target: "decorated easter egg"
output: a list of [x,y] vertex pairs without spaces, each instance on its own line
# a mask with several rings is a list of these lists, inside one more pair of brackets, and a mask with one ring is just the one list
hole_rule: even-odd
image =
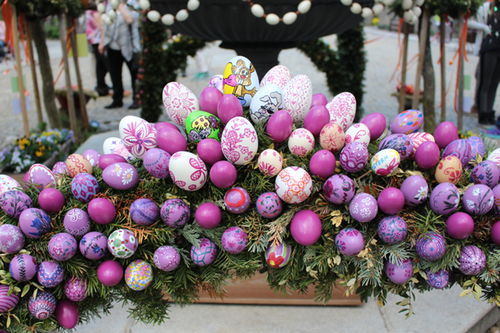
[[63,267],[59,264],[53,261],[43,261],[38,267],[37,278],[39,283],[43,286],[47,288],[52,288],[56,286],[62,282],[64,278],[64,271]]
[[159,148],[153,148],[146,151],[142,157],[143,159],[143,163],[144,167],[148,172],[153,177],[162,179],[167,177],[169,173],[168,167],[170,158],[171,155],[165,151]]
[[361,123],[357,123],[350,126],[345,133],[345,143],[347,144],[355,142],[359,142],[364,144],[367,145],[370,143],[370,132],[368,128],[365,124]]
[[162,246],[155,250],[153,259],[156,267],[161,270],[169,272],[175,270],[179,266],[181,259],[180,255],[178,251],[175,247],[169,246]]
[[459,181],[462,174],[462,164],[459,158],[455,156],[451,155],[441,159],[441,161],[439,162],[435,172],[435,178],[439,183],[448,182],[455,184]]
[[[56,181],[55,177],[53,173],[49,168],[42,164],[33,164],[28,171],[26,175],[27,179],[28,179],[27,183],[35,186],[39,189],[41,189],[54,186]],[[70,175],[73,176],[75,175],[70,173],[72,172],[69,171]],[[85,159],[79,155],[82,160]],[[76,155],[74,154],[69,156]],[[68,160],[65,162],[68,163]],[[91,171],[91,166],[90,169]]]
[[[205,111],[214,115],[217,115],[217,107],[223,95],[217,88],[211,87],[205,87],[202,91],[199,97],[199,102],[200,110]],[[191,114],[187,116],[189,117]]]
[[49,254],[54,260],[61,261],[65,261],[70,259],[76,254],[78,245],[76,240],[71,234],[67,233],[59,233],[52,236],[48,244],[48,248]]
[[141,291],[147,288],[151,283],[153,279],[153,273],[152,266],[144,260],[139,259],[132,262],[128,265],[125,271],[125,281],[128,287],[133,290],[137,291]]
[[356,195],[351,201],[349,205],[349,210],[350,214],[356,221],[361,222],[368,222],[374,219],[377,214],[378,210],[378,205],[376,199],[371,195],[367,193],[360,193]]
[[243,109],[239,99],[233,95],[228,94],[222,96],[217,106],[217,115],[223,124],[226,124],[230,120],[235,117],[243,116]]
[[32,279],[35,275],[37,271],[37,264],[34,257],[30,255],[26,254],[20,254],[13,257],[9,265],[9,272],[13,279],[19,282],[28,281]]
[[12,217],[17,219],[22,212],[26,209],[32,207],[32,201],[30,197],[22,191],[15,190],[11,190],[0,194],[0,207],[4,213]]
[[455,124],[451,121],[447,121],[439,124],[436,128],[434,132],[434,137],[436,142],[440,148],[444,148],[450,143],[458,138],[458,130]]
[[251,201],[250,197],[248,193],[244,188],[238,187],[234,187],[229,190],[225,193],[224,200],[224,205],[228,211],[234,214],[240,214],[244,212],[249,208]]
[[344,228],[336,235],[335,240],[335,245],[339,251],[341,253],[348,256],[352,256],[356,255],[364,249],[365,245],[365,241],[362,233],[354,228]]
[[377,231],[379,237],[384,243],[389,244],[397,244],[405,240],[408,231],[406,223],[404,219],[398,216],[387,216],[380,220]]
[[406,178],[402,184],[400,188],[404,195],[405,199],[406,205],[411,206],[416,206],[422,203],[427,199],[428,195],[428,185],[426,181],[422,176],[418,175],[414,175]]
[[157,135],[157,139],[158,147],[162,149],[171,155],[179,151],[183,151],[187,150],[187,137],[176,128],[174,129],[170,127],[163,127],[158,130]]
[[205,266],[211,264],[215,259],[217,255],[217,249],[216,245],[212,241],[207,238],[201,238],[199,242],[199,246],[192,246],[190,253],[191,260],[198,266]]
[[163,204],[161,208],[160,215],[163,222],[168,226],[174,228],[179,228],[185,225],[189,221],[191,214],[189,205],[181,199],[167,199]]
[[300,74],[293,77],[287,84],[283,90],[283,102],[285,110],[290,113],[292,117],[294,122],[302,122],[310,108],[312,100],[312,83],[307,75]]
[[498,166],[500,167],[500,148],[497,148],[488,155],[487,160],[495,162],[497,165]]
[[471,156],[470,155],[470,146],[467,140],[465,139],[457,139],[448,144],[444,150],[442,154],[442,157],[451,156],[455,156],[459,158],[463,166],[467,165],[470,160]]
[[467,245],[462,248],[459,258],[459,269],[463,274],[468,275],[477,275],[481,273],[485,269],[486,265],[486,255],[481,249],[476,246],[472,245]]
[[451,183],[445,182],[436,186],[432,191],[429,202],[431,208],[436,214],[445,215],[449,214],[457,210],[460,202],[460,194],[457,187]]
[[336,123],[341,126],[342,130],[345,131],[351,126],[355,116],[356,110],[356,100],[353,94],[349,92],[342,92],[334,97],[331,102],[326,105],[326,107],[330,113],[330,120]]
[[344,145],[345,141],[345,135],[343,130],[341,126],[333,121],[331,121],[323,127],[320,133],[320,144],[323,149],[329,150],[335,152],[341,150]]
[[385,149],[394,149],[399,153],[401,160],[404,160],[412,155],[413,151],[413,147],[411,139],[407,135],[403,134],[392,134],[383,139],[380,143],[378,147],[379,151]]
[[433,272],[429,270],[426,272],[427,278],[427,283],[432,287],[436,289],[443,289],[447,287],[448,286],[449,276],[449,272],[445,270],[440,270],[436,272]]
[[495,202],[496,213],[499,214],[500,214],[500,184],[496,186],[493,189],[494,198]]
[[281,268],[285,266],[289,262],[291,253],[293,248],[285,243],[279,243],[277,244],[270,244],[267,249],[265,255],[265,260],[269,267],[274,268]]
[[407,110],[398,114],[391,122],[390,129],[392,133],[400,133],[407,134],[418,131],[422,127],[423,123],[423,113],[418,110]]
[[335,204],[345,204],[349,203],[354,196],[355,192],[355,185],[353,180],[349,177],[345,175],[333,175],[327,179],[323,185],[323,193],[326,199],[331,202]]
[[406,259],[399,263],[395,263],[387,262],[385,265],[384,272],[391,282],[401,285],[404,284],[410,280],[413,274],[413,265],[411,259]]
[[65,162],[66,163],[68,175],[71,177],[73,177],[80,173],[87,173],[91,174],[92,172],[92,166],[89,161],[86,160],[82,155],[78,154],[73,154],[69,155]]
[[267,176],[272,177],[276,176],[282,169],[283,161],[282,157],[279,152],[273,149],[267,149],[260,153],[258,160],[258,167],[261,173]]
[[120,138],[116,137],[109,137],[104,140],[103,145],[103,150],[104,154],[116,154],[121,156],[127,160],[128,161],[134,160],[134,156],[129,152],[124,143]]
[[321,236],[322,228],[322,224],[320,219],[318,215],[311,210],[302,210],[294,214],[290,224],[290,232],[294,240],[298,243],[302,245],[307,246],[311,245],[317,242]]
[[280,143],[285,141],[290,135],[292,131],[293,127],[293,119],[291,115],[287,111],[283,110],[279,110],[272,115],[269,119],[266,125],[266,132],[271,138],[275,142]]
[[277,111],[284,108],[284,99],[283,92],[281,88],[273,84],[268,84],[265,86],[260,88],[253,98],[250,105],[250,117],[254,123],[264,123]]
[[50,216],[46,214],[43,210],[36,208],[28,208],[21,213],[19,217],[19,226],[26,237],[36,239],[40,238],[44,234],[51,231],[51,220]]
[[265,192],[259,196],[256,202],[256,207],[258,214],[265,218],[272,219],[277,217],[281,214],[283,207],[281,200],[275,192]]
[[131,154],[137,158],[141,158],[147,150],[157,147],[156,132],[154,125],[139,117],[130,115],[122,118],[119,124],[119,131],[122,141]]
[[439,148],[436,143],[430,141],[426,141],[421,144],[416,150],[415,155],[415,160],[418,166],[423,169],[428,169],[432,168],[437,165],[440,159],[440,152]]
[[103,171],[102,176],[104,182],[109,186],[115,189],[120,190],[127,190],[131,189],[137,185],[139,181],[139,176],[137,170],[133,165],[126,163],[116,163],[109,166]]
[[212,229],[218,226],[222,219],[222,213],[220,207],[215,204],[211,202],[205,202],[198,206],[195,212],[195,220],[197,224],[201,227],[205,229]]
[[61,161],[55,163],[52,169],[53,174],[57,177],[58,176],[67,174],[67,167],[65,163]]
[[73,277],[66,281],[64,288],[64,293],[67,298],[72,301],[76,302],[83,301],[87,296],[87,284],[88,286],[87,280],[82,278]]
[[315,143],[313,134],[308,130],[304,128],[298,128],[292,132],[288,140],[288,147],[291,153],[297,156],[304,157],[310,153],[314,148],[314,143]]
[[244,251],[246,247],[248,240],[248,236],[246,232],[242,228],[234,226],[225,230],[222,235],[221,239],[221,243],[224,250],[229,253],[234,254],[238,254]]
[[371,169],[378,175],[383,176],[387,176],[391,174],[399,165],[400,161],[400,154],[396,150],[392,149],[383,149],[378,152],[372,157],[371,162]]
[[131,220],[140,225],[149,225],[153,223],[158,219],[160,214],[160,210],[157,204],[153,200],[145,198],[136,199],[131,205],[130,210]]
[[25,238],[20,228],[14,225],[10,224],[2,224],[0,227],[0,253],[13,254],[19,252],[24,246]]
[[334,154],[327,150],[320,150],[314,153],[309,162],[309,168],[310,172],[314,175],[325,179],[329,177],[334,174],[336,165],[336,160]]
[[257,92],[259,85],[259,79],[254,67],[250,60],[242,56],[234,57],[227,63],[223,73],[223,94],[231,94],[237,97],[243,107],[248,107],[250,104],[253,97]]
[[494,198],[493,191],[488,186],[481,184],[477,184],[469,187],[463,194],[462,203],[465,210],[467,212],[474,215],[483,215],[489,212],[493,208],[494,204]]
[[8,191],[15,190],[21,188],[21,186],[16,180],[9,176],[5,175],[0,175],[0,195]]
[[79,246],[80,251],[82,255],[86,258],[90,260],[99,260],[103,258],[107,253],[107,237],[103,234],[99,232],[90,232],[85,234],[80,241]]
[[415,132],[407,135],[410,139],[412,143],[413,147],[413,153],[415,153],[417,149],[422,143],[427,142],[435,142],[435,140],[432,134],[424,132]]
[[348,172],[353,173],[363,170],[367,163],[368,162],[369,154],[367,147],[368,146],[361,142],[353,142],[346,145],[342,150],[339,157],[340,164],[343,169]]
[[474,221],[471,216],[466,213],[461,212],[457,212],[448,217],[446,221],[446,230],[448,234],[452,237],[456,239],[465,239],[469,237],[473,233],[474,229]]
[[73,329],[78,324],[79,320],[80,312],[79,314],[78,306],[72,302],[68,300],[63,300],[58,303],[55,312],[55,316],[58,323],[62,328],[69,329]]
[[[209,138],[200,141],[196,146],[198,156],[206,163],[212,165],[218,161],[222,160],[224,158],[220,142],[214,139]],[[226,95],[229,96],[231,95]]]
[[299,167],[294,166],[283,169],[277,176],[275,182],[275,191],[282,200],[290,204],[297,204],[306,200],[310,195],[312,191],[312,180],[310,175],[303,169]]
[[495,187],[498,183],[500,178],[500,168],[492,161],[486,160],[478,164],[473,170],[471,174],[471,179],[474,183],[479,184],[483,184],[488,186],[491,188]]
[[385,116],[381,113],[371,113],[362,118],[361,123],[365,124],[369,130],[371,140],[375,140],[379,138],[383,133],[385,130],[387,126],[387,121]]
[[234,185],[236,181],[237,177],[237,171],[236,167],[232,164],[226,161],[218,161],[211,167],[209,175],[211,181],[216,187],[221,188],[228,188]]
[[108,166],[115,163],[123,162],[124,163],[128,161],[125,158],[120,155],[116,154],[104,154],[99,157],[99,159],[98,166],[103,170]]
[[50,317],[54,312],[56,308],[57,302],[56,298],[52,293],[45,291],[38,291],[36,296],[31,296],[28,302],[28,308],[33,317],[40,320],[44,320]]
[[205,163],[196,155],[185,151],[181,151],[173,154],[170,159],[169,164],[169,173],[172,180],[179,188],[188,191],[196,191],[203,187],[207,180],[208,172]]
[[83,157],[87,160],[88,160],[92,167],[97,166],[98,166],[98,162],[100,157],[100,153],[93,149],[86,149],[82,154]]
[[265,74],[260,83],[261,89],[269,84],[274,84],[282,89],[286,88],[285,87],[291,79],[291,72],[286,66],[282,65],[277,65],[273,67]]
[[9,289],[10,289],[8,285],[2,285],[4,284],[0,285],[0,313],[3,313],[8,312],[16,307],[19,301],[19,297],[17,293],[15,292],[9,293]]
[[211,87],[218,89],[222,94],[223,90],[223,76],[219,74],[215,75],[214,75],[211,77],[207,86],[210,87]]
[[138,245],[138,241],[133,232],[127,229],[119,229],[112,232],[109,236],[107,242],[108,249],[111,254],[116,257],[122,259],[129,258],[134,254],[137,249]]
[[479,156],[484,157],[486,151],[485,149],[485,145],[483,141],[480,137],[476,136],[472,136],[468,138],[467,138],[470,148],[470,159],[472,160],[476,160],[478,155]]
[[223,131],[221,139],[221,145],[222,151],[226,159],[232,163],[238,165],[242,165],[250,163],[256,154],[258,147],[258,138],[255,130],[250,121],[243,117],[234,117],[226,125]]
[[82,236],[86,234],[90,229],[90,222],[88,214],[84,210],[77,208],[70,209],[65,215],[63,221],[64,227],[66,232],[76,237]]
[[186,117],[193,111],[200,109],[196,95],[188,88],[182,84],[177,82],[168,82],[163,89],[163,93],[162,97],[164,109],[169,118],[177,124],[184,127]]
[[88,173],[79,173],[72,179],[71,184],[71,191],[74,197],[78,200],[83,202],[87,202],[91,200],[99,191],[99,185],[96,178],[92,175]]
[[441,234],[434,232],[428,232],[419,236],[416,243],[416,251],[419,257],[425,260],[430,261],[435,261],[441,259],[444,255],[446,251],[446,243],[445,239]]
[[190,142],[198,142],[204,139],[209,138],[219,140],[221,124],[220,119],[216,116],[210,113],[203,111],[193,111],[185,120],[185,124],[186,133]]

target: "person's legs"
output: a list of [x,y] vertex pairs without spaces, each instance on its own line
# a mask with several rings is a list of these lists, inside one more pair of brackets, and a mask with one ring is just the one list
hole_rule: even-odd
[[492,68],[491,67],[492,75],[492,79],[488,92],[488,110],[491,110],[493,119],[494,117],[494,112],[493,108],[495,100],[496,94],[497,89],[500,81],[500,52],[492,52],[492,55],[494,59],[494,64]]
[[494,119],[493,111],[489,107],[489,97],[491,86],[494,82],[494,78],[493,78],[496,61],[496,57],[488,52],[486,52],[481,55],[481,62],[480,60],[481,68],[481,79],[478,94],[479,92],[478,100],[479,104],[478,106],[479,110],[478,119],[480,124],[493,124],[493,117]]
[[104,55],[98,52],[98,44],[92,44],[92,51],[94,55],[95,61],[95,65],[96,85],[96,89],[97,93],[101,96],[106,96],[109,92],[109,88],[105,82],[105,76],[108,71],[107,68],[106,60]]
[[113,103],[107,107],[109,108],[118,107],[124,106],[122,101],[123,95],[122,72],[123,59],[121,51],[108,48],[107,50],[109,69],[113,86]]
[[135,109],[139,108],[139,106],[137,100],[136,82],[137,78],[138,65],[135,63],[135,59],[133,57],[131,60],[126,62],[128,68],[130,73],[132,86],[132,96],[133,100],[132,105],[128,108],[131,109]]

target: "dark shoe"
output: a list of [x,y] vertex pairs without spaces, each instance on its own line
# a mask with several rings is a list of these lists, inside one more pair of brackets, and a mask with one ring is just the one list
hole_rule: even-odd
[[121,102],[112,102],[112,103],[104,107],[106,109],[112,109],[119,108],[123,107],[123,103]]
[[97,88],[96,86],[95,90],[100,97],[107,96],[109,95],[109,88],[105,87],[107,88]]
[[140,107],[140,106],[137,102],[133,102],[128,108],[130,110],[139,109]]
[[496,123],[495,118],[495,113],[479,113],[478,116],[478,120],[479,124],[484,125],[493,125]]

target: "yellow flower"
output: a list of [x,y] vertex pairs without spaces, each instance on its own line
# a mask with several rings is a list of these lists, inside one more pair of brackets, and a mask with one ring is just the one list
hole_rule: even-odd
[[37,150],[35,153],[36,158],[37,157],[40,157],[44,155],[45,154],[41,151]]

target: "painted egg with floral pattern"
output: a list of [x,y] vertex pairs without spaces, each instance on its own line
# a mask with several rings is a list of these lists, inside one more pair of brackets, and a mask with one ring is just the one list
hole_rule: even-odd
[[248,193],[244,188],[240,187],[235,187],[230,189],[225,193],[224,200],[224,205],[228,211],[234,214],[240,214],[244,212],[250,207],[251,199]]
[[19,226],[25,235],[26,237],[36,239],[40,238],[43,235],[51,231],[51,218],[47,213],[40,209],[36,208],[28,208],[21,213],[19,217]]
[[278,86],[273,84],[268,84],[264,87],[261,87],[252,100],[250,107],[250,117],[255,124],[261,123],[265,123],[276,111],[283,109],[283,93],[282,89]]
[[26,209],[32,207],[32,200],[28,195],[21,191],[16,190],[12,190],[0,194],[0,207],[4,213],[12,217],[17,219],[22,212]]
[[405,201],[406,205],[411,206],[416,206],[422,203],[427,199],[429,190],[428,185],[426,181],[422,176],[418,175],[414,175],[406,178],[401,185],[400,189],[403,193],[405,197]]
[[179,228],[185,225],[189,221],[191,214],[189,205],[181,199],[167,199],[163,204],[160,211],[160,215],[163,222],[168,226],[174,228]]
[[368,127],[363,123],[356,123],[349,127],[345,133],[345,143],[347,144],[355,142],[360,142],[366,145],[370,144],[370,131]]
[[433,272],[429,270],[426,271],[427,278],[427,282],[432,288],[439,289],[443,289],[447,287],[448,286],[449,278],[449,272],[446,270],[440,270],[436,272]]
[[300,74],[293,77],[283,89],[283,100],[284,108],[292,117],[295,123],[303,121],[312,103],[312,85],[311,81],[307,75]]
[[219,118],[213,114],[203,111],[194,111],[189,114],[185,121],[185,130],[188,138],[190,142],[194,142],[196,143],[208,138],[220,140],[221,122]]
[[306,200],[310,195],[312,191],[312,178],[305,170],[299,167],[293,166],[284,169],[279,173],[275,181],[275,191],[282,200],[290,204],[297,204]]
[[8,191],[15,190],[21,188],[21,186],[16,180],[9,176],[5,175],[0,175],[0,195]]
[[441,234],[434,232],[428,232],[419,236],[415,245],[418,256],[423,259],[429,261],[435,261],[441,259],[444,255],[446,251],[446,243],[445,239]]
[[497,148],[489,154],[487,158],[487,160],[489,160],[495,162],[500,168],[500,148]]
[[389,280],[394,283],[400,285],[404,284],[410,280],[413,274],[413,265],[411,259],[406,259],[399,263],[395,263],[387,262],[385,265],[384,271]]
[[358,230],[354,228],[348,228],[350,227],[342,229],[336,236],[335,239],[335,245],[339,251],[341,253],[348,256],[352,256],[356,255],[364,249],[365,245],[365,240],[363,234]]
[[42,164],[33,164],[30,168],[26,174],[28,184],[34,185],[37,189],[41,189],[55,186],[56,179],[53,173],[49,168]]
[[415,153],[417,148],[423,143],[428,141],[435,142],[435,140],[432,134],[424,132],[415,132],[407,135],[410,139],[412,143],[413,149],[413,153]]
[[275,245],[271,244],[268,247],[265,254],[265,260],[269,267],[274,268],[281,268],[285,266],[289,262],[292,250],[292,247],[284,243],[280,243]]
[[1,284],[0,287],[0,313],[4,313],[8,312],[16,307],[19,301],[19,297],[17,293],[15,292],[9,293],[10,286]]
[[132,220],[137,224],[142,225],[150,225],[158,219],[160,215],[160,209],[157,204],[153,200],[145,198],[139,198],[132,203],[130,207],[130,216]]
[[297,156],[304,157],[313,151],[315,142],[314,135],[308,130],[304,128],[298,128],[292,132],[288,140],[288,147],[291,153]]
[[356,190],[354,181],[349,177],[345,175],[333,175],[327,179],[323,185],[323,193],[326,199],[331,202],[335,204],[344,204],[349,203],[354,196]]
[[478,136],[472,136],[468,138],[467,138],[470,148],[470,160],[476,160],[478,155],[482,157],[484,157],[486,151],[485,149],[485,145],[482,139]]
[[35,275],[37,271],[37,264],[35,259],[33,256],[26,254],[20,254],[13,257],[9,265],[9,272],[13,279],[19,282],[28,281],[32,279]]
[[459,158],[463,166],[467,165],[471,158],[470,150],[470,146],[467,139],[457,139],[448,144],[443,151],[442,156],[443,158],[449,156],[455,156]]
[[333,121],[331,121],[323,127],[320,133],[320,144],[322,148],[334,152],[341,150],[345,143],[345,136],[344,131],[340,125]]
[[88,283],[86,279],[74,277],[65,282],[64,288],[64,293],[67,298],[72,301],[77,302],[83,301],[87,296],[87,287]]
[[389,244],[397,244],[405,240],[408,231],[406,223],[404,219],[398,216],[387,216],[380,220],[377,231],[379,237],[384,243]]
[[187,191],[194,191],[198,190],[204,186],[208,178],[208,173],[206,165],[201,158],[194,154],[184,151],[179,151],[172,155],[169,162],[169,171],[170,177],[175,184],[180,188]]
[[64,278],[64,269],[61,265],[56,262],[52,261],[44,261],[38,266],[38,270],[37,274],[38,282],[43,286],[47,288],[52,288],[56,286],[62,282]]
[[115,189],[120,190],[127,190],[131,189],[137,185],[139,181],[139,176],[136,168],[130,164],[121,162],[122,163],[115,163],[105,168],[102,174],[103,181],[109,186]]
[[492,161],[485,160],[478,164],[473,170],[471,174],[471,179],[474,183],[479,184],[483,184],[488,186],[491,188],[495,187],[498,183],[500,178],[500,168]]
[[411,156],[413,152],[413,147],[411,139],[407,135],[403,134],[392,134],[383,139],[380,143],[378,147],[379,151],[385,149],[393,149],[399,152],[401,160],[405,160]]
[[71,184],[71,191],[74,197],[78,200],[84,202],[89,202],[99,191],[99,185],[96,178],[92,175],[87,173],[79,173],[72,179]]
[[456,211],[459,205],[460,201],[460,194],[458,189],[455,185],[451,183],[446,182],[438,185],[433,189],[430,198],[429,203],[431,208],[436,214],[445,215],[452,213]]
[[361,142],[353,142],[346,145],[342,150],[339,157],[340,164],[343,169],[348,172],[353,173],[358,172],[364,169],[368,161],[369,153],[367,147],[368,146]]
[[153,273],[152,266],[147,262],[143,260],[135,260],[128,265],[125,271],[125,281],[128,287],[136,291],[141,291],[147,288],[151,283],[153,279]]
[[260,83],[260,87],[265,87],[266,85],[273,84],[283,89],[284,89],[291,79],[292,78],[290,70],[286,66],[282,65],[277,65],[273,67],[265,74]]
[[267,149],[260,153],[258,160],[258,167],[261,173],[267,176],[272,177],[276,176],[282,169],[283,164],[283,160],[281,154],[277,151],[273,149]]
[[25,238],[20,228],[17,226],[9,224],[2,224],[0,227],[0,253],[13,254],[19,252],[24,246],[25,242]]
[[72,258],[76,254],[78,246],[76,239],[72,235],[68,233],[59,233],[52,236],[48,244],[48,251],[51,258],[58,261],[66,261]]
[[377,175],[384,176],[388,176],[399,166],[400,162],[400,154],[396,150],[392,149],[383,149],[378,152],[372,157],[371,162],[371,168]]
[[242,165],[250,163],[256,154],[258,147],[258,138],[255,129],[250,122],[250,121],[243,117],[234,117],[226,124],[221,137],[221,145],[222,151],[226,159],[230,162],[237,165]]
[[485,215],[493,208],[494,204],[494,198],[493,191],[488,186],[481,184],[477,184],[471,186],[463,193],[462,202],[465,211],[471,214],[478,215]]
[[391,122],[390,129],[392,133],[400,133],[407,134],[418,131],[422,127],[424,119],[422,111],[416,110],[407,110],[398,114]]
[[159,148],[153,148],[144,153],[143,158],[143,163],[144,167],[148,172],[153,177],[162,179],[168,177],[169,173],[169,169],[168,168],[171,155],[167,152]]
[[86,258],[90,260],[99,260],[103,258],[107,253],[107,237],[103,234],[99,232],[90,232],[85,234],[80,241],[79,246],[80,251],[82,255]]
[[52,169],[53,174],[57,177],[62,175],[66,175],[67,173],[67,167],[65,163],[65,162],[60,161],[55,163]]
[[88,214],[84,210],[76,208],[71,209],[65,214],[63,222],[64,228],[66,232],[76,237],[84,236],[90,229],[90,222]]
[[186,117],[193,111],[199,110],[199,104],[196,95],[188,88],[182,84],[177,82],[168,82],[163,89],[162,97],[164,109],[170,119],[180,126],[184,126]]
[[330,120],[336,123],[341,126],[342,130],[345,131],[352,125],[356,112],[356,100],[353,94],[349,92],[342,92],[334,97],[331,102],[326,105],[326,107],[330,113]]
[[207,238],[201,238],[199,242],[199,246],[192,245],[190,255],[192,261],[198,266],[205,266],[211,264],[215,259],[217,255],[217,247],[214,242],[213,242]]
[[163,271],[169,272],[175,270],[180,264],[181,259],[180,255],[178,251],[175,247],[169,246],[162,246],[155,250],[154,255],[154,263],[157,268]]
[[125,146],[134,157],[141,158],[144,154],[144,153],[150,149],[157,147],[156,132],[154,125],[139,117],[130,115],[122,118],[119,124],[119,131],[121,139]]
[[274,192],[265,192],[259,196],[256,202],[256,207],[258,214],[265,218],[272,219],[277,217],[281,214],[283,207],[282,203],[278,195]]
[[114,231],[109,235],[108,240],[108,249],[111,254],[116,257],[121,259],[125,259],[130,257],[134,254],[137,249],[138,245],[138,241],[133,232],[127,229],[119,229]]
[[352,199],[349,205],[349,210],[351,217],[357,221],[363,223],[372,221],[378,213],[378,204],[376,199],[371,195],[367,193],[359,193]]
[[65,162],[66,163],[68,175],[71,177],[73,177],[80,173],[87,173],[91,174],[92,172],[92,166],[89,161],[85,159],[82,155],[78,154],[73,154],[69,155]]
[[100,158],[100,153],[93,149],[86,149],[82,154],[82,155],[85,159],[89,161],[92,167],[97,166],[98,166],[99,156]]
[[104,154],[114,154],[122,156],[122,157],[128,161],[132,161],[135,157],[129,152],[121,138],[115,137],[109,137],[104,140],[103,145],[103,150]]
[[44,320],[50,317],[54,312],[56,308],[57,302],[56,298],[52,293],[45,291],[38,291],[36,296],[31,296],[28,302],[28,308],[33,317],[40,320]]
[[234,254],[238,254],[244,251],[247,245],[248,241],[248,236],[246,232],[242,228],[235,226],[229,228],[224,231],[221,237],[221,243],[224,250],[229,253]]
[[436,168],[435,175],[436,180],[440,183],[447,182],[457,184],[460,179],[462,175],[462,164],[459,158],[455,156],[451,155],[441,159]]

